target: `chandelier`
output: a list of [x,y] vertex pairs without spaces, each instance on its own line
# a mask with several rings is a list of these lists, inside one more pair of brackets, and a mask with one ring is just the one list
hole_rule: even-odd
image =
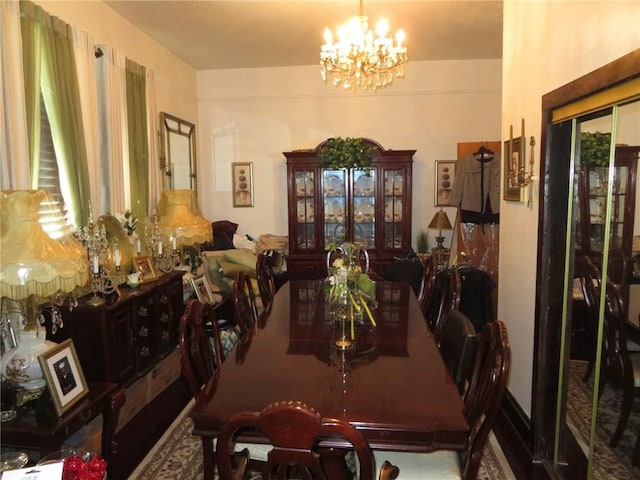
[[334,44],[332,31],[327,27],[324,33],[325,43],[321,48],[321,76],[327,82],[327,77],[331,77],[335,86],[342,85],[343,89],[355,91],[359,88],[366,90],[370,88],[374,90],[392,84],[394,76],[404,77],[404,65],[407,60],[406,48],[402,44],[405,38],[404,30],[397,30],[395,40],[387,36],[389,25],[387,19],[379,19],[375,30],[377,37],[369,30],[367,17],[363,13],[363,1],[359,1],[359,16],[355,16],[346,24],[339,26],[337,30],[337,40]]

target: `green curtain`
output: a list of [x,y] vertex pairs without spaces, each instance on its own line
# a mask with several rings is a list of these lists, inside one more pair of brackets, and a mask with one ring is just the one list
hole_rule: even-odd
[[25,91],[25,103],[30,167],[31,171],[31,188],[36,189],[38,185],[40,150],[40,102],[41,94],[40,85],[42,48],[40,40],[44,13],[41,8],[37,7],[32,2],[20,2],[21,16],[21,29],[23,60],[23,71]]
[[136,218],[145,218],[149,213],[149,184],[148,180],[149,164],[149,151],[147,141],[146,86],[146,73],[144,67],[131,60],[127,59],[126,64],[126,88],[129,148],[129,163],[131,202],[131,210]]
[[[39,150],[39,95],[35,94],[39,83],[48,116],[60,174],[61,186],[68,208],[73,214],[73,221],[76,226],[82,225],[89,214],[89,204],[90,200],[88,166],[81,111],[78,80],[74,55],[71,27],[57,18],[51,16],[39,7],[27,2],[21,2],[21,10],[23,21],[23,37],[27,37],[28,43],[23,44],[23,54],[29,69],[25,69],[25,86],[28,109],[28,126],[30,134],[32,165],[38,166]],[[34,175],[38,175],[38,168],[33,168]]]

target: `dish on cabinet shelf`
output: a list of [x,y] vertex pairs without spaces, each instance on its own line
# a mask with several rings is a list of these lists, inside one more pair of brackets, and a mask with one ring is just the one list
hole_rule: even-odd
[[332,196],[342,196],[344,191],[344,183],[342,179],[336,175],[327,175],[324,180],[323,187],[323,191],[325,195]]
[[[297,205],[297,217],[299,222],[304,222],[313,220],[314,214],[314,206],[311,200],[298,200]],[[306,204],[306,210],[304,209]]]
[[344,221],[344,209],[341,203],[337,201],[330,201],[325,204],[324,211],[324,215],[325,221],[332,222],[336,222],[340,223]]
[[368,199],[364,199],[360,200],[356,200],[354,207],[354,221],[360,223],[369,222],[373,221],[374,217],[374,204]]
[[390,195],[399,195],[403,193],[403,179],[402,175],[398,172],[394,172],[387,175],[385,179],[385,194]]
[[393,200],[387,200],[385,203],[385,221],[390,222],[397,222],[402,221],[402,202],[400,198]]
[[296,192],[298,196],[313,196],[314,192],[313,173],[306,173],[301,175],[297,176],[296,181]]
[[373,195],[374,191],[374,181],[372,177],[362,174],[356,181],[354,185],[354,189],[355,195],[364,196],[369,196]]

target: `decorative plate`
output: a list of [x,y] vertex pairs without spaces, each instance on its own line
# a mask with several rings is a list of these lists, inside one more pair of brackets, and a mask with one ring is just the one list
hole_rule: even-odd
[[390,222],[398,222],[402,221],[402,200],[398,198],[393,201],[389,200],[385,201],[385,221]]
[[356,181],[354,187],[355,195],[362,196],[369,196],[373,195],[374,191],[374,182],[373,177],[365,175],[361,175]]
[[325,195],[330,196],[343,196],[344,192],[344,182],[339,176],[335,175],[327,175],[324,180],[323,189]]
[[402,175],[398,172],[394,172],[387,175],[385,179],[385,195],[399,195],[403,193],[403,179]]
[[365,222],[369,222],[373,221],[374,217],[374,204],[368,199],[361,199],[355,201],[354,206],[354,221],[360,223]]

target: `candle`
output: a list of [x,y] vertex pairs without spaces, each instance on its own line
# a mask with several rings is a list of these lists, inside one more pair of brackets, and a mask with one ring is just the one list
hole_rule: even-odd
[[92,259],[93,265],[93,273],[95,274],[99,273],[99,265],[98,256],[96,255],[94,255]]
[[174,236],[175,237],[171,237],[172,243],[172,249],[175,251],[177,247],[176,242],[176,237]]
[[137,238],[135,239],[135,243],[136,251],[137,255],[140,255],[141,251],[141,243],[139,238]]
[[158,244],[158,255],[162,255],[163,253],[163,246],[161,241],[159,241]]
[[116,267],[120,267],[121,263],[121,259],[120,252],[118,248],[116,248],[114,252],[115,264]]

